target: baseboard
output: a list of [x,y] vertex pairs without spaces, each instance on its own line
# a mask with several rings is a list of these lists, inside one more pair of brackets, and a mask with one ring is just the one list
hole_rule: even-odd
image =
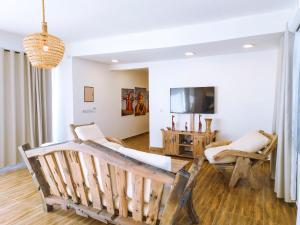
[[26,168],[26,164],[23,162],[19,163],[16,164],[12,165],[11,165],[1,168],[0,169],[0,174],[8,173],[9,172],[20,169]]
[[162,154],[163,152],[163,148],[161,147],[152,147],[150,146],[149,148],[150,152],[157,153],[158,153]]
[[137,137],[141,135],[147,134],[150,132],[148,131],[146,132],[145,132],[135,135],[121,139],[124,141],[126,141],[128,139]]

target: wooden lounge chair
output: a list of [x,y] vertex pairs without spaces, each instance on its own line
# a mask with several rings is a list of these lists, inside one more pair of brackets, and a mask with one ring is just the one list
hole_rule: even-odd
[[[86,124],[70,124],[70,128],[75,142],[79,142],[81,141],[77,134],[75,130],[76,130],[77,127],[82,127],[86,126],[95,125],[95,124],[93,121],[92,123]],[[126,145],[124,141],[115,137],[107,136],[104,137],[108,140],[108,141],[116,143],[121,145],[124,146]]]
[[175,173],[143,163],[92,141],[85,141],[81,143],[70,142],[52,145],[44,147],[31,149],[28,144],[19,147],[20,152],[29,170],[33,180],[42,197],[44,208],[46,212],[53,210],[53,205],[59,205],[63,209],[74,209],[76,214],[87,217],[91,217],[105,223],[130,225],[156,224],[167,225],[176,224],[176,218],[180,209],[186,208],[191,220],[195,225],[199,222],[198,218],[193,208],[192,199],[192,193],[195,182],[201,166],[203,162],[203,158],[194,159],[193,163],[188,172],[182,169]]
[[[230,187],[235,187],[240,178],[247,178],[249,181],[252,188],[257,189],[259,186],[255,178],[253,173],[253,169],[257,166],[268,160],[271,153],[276,148],[277,140],[277,134],[269,134],[261,130],[257,132],[262,135],[268,139],[268,144],[263,147],[263,148],[256,152],[248,152],[243,149],[231,149],[230,146],[232,142],[230,141],[224,141],[214,142],[206,146],[205,153],[207,157],[209,149],[215,149],[219,147],[224,146],[222,150],[213,156],[213,164],[216,169],[222,173],[228,170],[233,170],[229,184]],[[223,163],[218,163],[218,161],[226,159],[230,161]]]

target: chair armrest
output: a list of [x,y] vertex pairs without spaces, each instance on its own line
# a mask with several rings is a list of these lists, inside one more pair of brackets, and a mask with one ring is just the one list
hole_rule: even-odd
[[116,143],[121,145],[124,146],[127,144],[122,140],[118,138],[109,136],[104,137],[110,142]]
[[251,153],[238,150],[232,150],[228,149],[220,152],[214,156],[215,161],[216,160],[219,160],[223,158],[228,156],[232,156],[248,158],[260,160],[266,160],[265,156],[257,153]]
[[218,141],[210,143],[210,144],[205,146],[205,148],[219,147],[220,146],[228,145],[232,142],[227,140],[221,140],[223,141]]

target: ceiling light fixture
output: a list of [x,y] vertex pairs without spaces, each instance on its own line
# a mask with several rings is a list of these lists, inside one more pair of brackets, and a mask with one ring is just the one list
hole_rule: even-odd
[[245,44],[244,43],[243,48],[247,49],[255,47],[255,45],[251,43],[247,43],[249,44]]
[[111,62],[114,63],[118,63],[120,61],[116,59],[112,59]]
[[185,56],[194,56],[196,54],[193,52],[185,52]]
[[47,22],[45,20],[45,9],[44,0],[42,0],[42,19],[43,17],[42,26],[42,32],[40,33],[31,34],[25,37],[23,41],[23,45],[25,50],[32,65],[32,66],[44,69],[50,69],[55,67],[59,64],[63,57],[65,48],[62,40],[55,36],[48,34],[47,26]]

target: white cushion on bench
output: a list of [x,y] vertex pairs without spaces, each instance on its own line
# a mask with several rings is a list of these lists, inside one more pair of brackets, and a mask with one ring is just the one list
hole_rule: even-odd
[[214,160],[214,156],[219,153],[225,150],[236,150],[253,153],[261,150],[265,147],[270,143],[270,140],[262,134],[258,132],[252,132],[247,134],[241,138],[235,141],[228,145],[210,148],[206,149],[204,153],[209,162],[213,164],[231,163],[236,161],[236,157],[229,156],[219,160]]
[[93,140],[103,138],[105,138],[104,134],[102,132],[96,124],[90,124],[92,125],[80,126],[75,128],[75,131],[79,139],[80,139],[84,141],[89,140]]

